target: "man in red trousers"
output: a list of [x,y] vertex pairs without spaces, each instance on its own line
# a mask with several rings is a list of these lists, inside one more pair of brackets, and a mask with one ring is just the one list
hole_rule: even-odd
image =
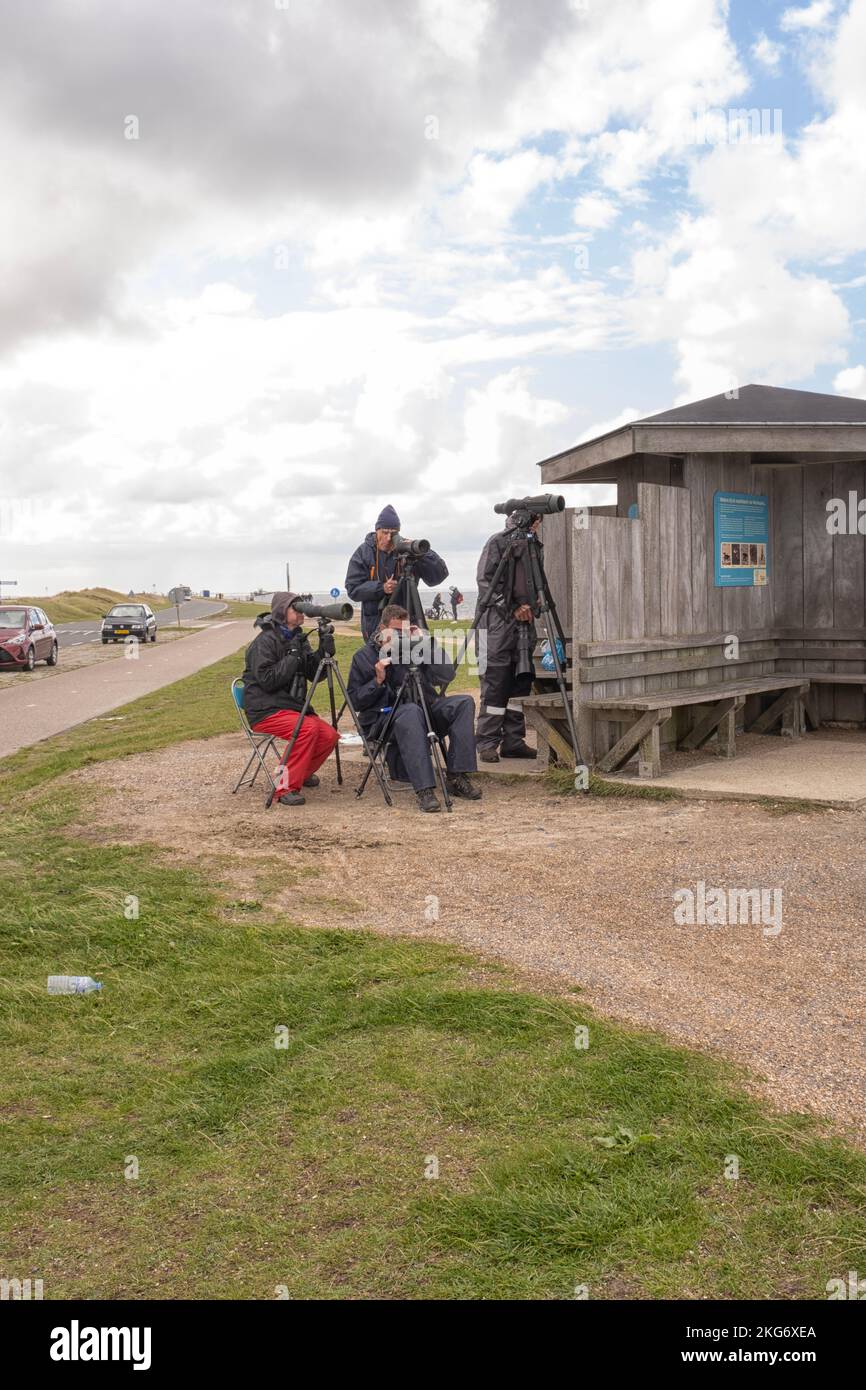
[[[245,713],[252,728],[256,733],[270,733],[288,741],[300,717],[307,693],[307,681],[313,678],[323,656],[334,653],[334,637],[328,635],[314,652],[302,627],[304,617],[291,606],[297,594],[282,592],[273,595],[270,614],[260,614],[254,625],[262,630],[248,648],[243,676]],[[314,788],[320,784],[316,772],[335,748],[340,736],[332,726],[308,710],[277,789],[277,799],[282,807],[306,804],[302,788]]]

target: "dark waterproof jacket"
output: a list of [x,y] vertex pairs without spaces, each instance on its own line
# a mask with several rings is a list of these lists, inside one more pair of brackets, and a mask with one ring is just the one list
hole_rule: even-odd
[[[378,550],[375,532],[370,532],[350,559],[346,577],[346,587],[349,598],[362,604],[361,623],[363,636],[368,639],[378,626],[381,602],[385,598],[384,581],[399,573],[400,558],[393,554]],[[448,575],[447,565],[433,549],[415,562],[415,573],[417,580],[431,587],[439,585]],[[388,599],[389,603],[405,605],[405,596],[402,592],[403,585],[399,585]]]
[[[347,684],[351,701],[358,713],[359,721],[365,732],[370,732],[386,715],[386,710],[392,706],[406,673],[405,666],[391,665],[386,668],[386,679],[380,686],[376,681],[375,666],[381,654],[376,641],[370,640],[353,655]],[[455,669],[452,663],[443,662],[438,664],[422,667],[422,685],[428,702],[435,700],[439,693],[438,686],[444,687],[454,679]]]
[[269,613],[261,613],[254,623],[262,630],[247,649],[244,676],[244,707],[249,724],[254,725],[280,710],[302,710],[306,697],[308,679],[312,679],[320,663],[320,654],[312,649],[305,633],[298,627],[291,638],[286,638]]
[[[528,592],[529,576],[523,561],[516,565],[509,556],[493,594],[491,606],[485,614],[480,626],[487,631],[486,662],[493,667],[510,663],[516,655],[519,625],[512,615],[521,602],[534,600],[534,596]],[[489,538],[480,557],[476,573],[479,595],[479,605],[487,596],[498,566],[510,543],[511,527]],[[539,542],[533,542],[536,546],[539,560],[543,566],[543,548]],[[532,640],[536,640],[534,623],[531,628]]]

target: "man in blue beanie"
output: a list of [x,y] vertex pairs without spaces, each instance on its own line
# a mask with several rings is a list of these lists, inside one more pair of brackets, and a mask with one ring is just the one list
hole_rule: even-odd
[[[402,561],[394,552],[394,537],[400,533],[400,520],[393,506],[385,505],[377,518],[374,530],[369,533],[350,559],[346,579],[348,598],[361,603],[361,625],[364,638],[369,639],[378,626],[383,602],[403,603]],[[417,580],[431,587],[439,585],[448,575],[447,565],[433,549],[415,560],[415,575]]]

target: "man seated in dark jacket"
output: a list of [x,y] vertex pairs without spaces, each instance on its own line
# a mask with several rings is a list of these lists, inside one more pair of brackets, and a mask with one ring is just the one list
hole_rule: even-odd
[[[383,508],[376,522],[375,530],[369,533],[350,559],[346,579],[346,587],[349,598],[361,604],[361,627],[365,639],[369,639],[379,625],[383,598],[387,597],[392,603],[403,604],[405,596],[401,591],[402,560],[393,552],[394,536],[399,534],[400,519],[392,506],[388,505]],[[448,575],[447,565],[433,549],[415,560],[414,571],[417,580],[431,587],[440,584]]]
[[[273,594],[270,614],[260,614],[254,625],[262,630],[247,649],[244,674],[244,708],[249,723],[255,732],[273,734],[288,741],[297,723],[306,698],[308,680],[313,678],[325,652],[334,653],[334,639],[329,635],[315,652],[302,629],[303,615],[291,607],[296,594],[284,592]],[[282,772],[276,796],[281,806],[294,806],[306,803],[301,787],[311,788],[320,785],[316,772],[336,746],[340,736],[332,726],[308,710],[287,765]]]
[[[381,733],[406,674],[410,639],[415,635],[432,644],[430,635],[410,626],[407,609],[391,604],[382,612],[380,629],[353,657],[348,682],[349,693],[367,737],[376,737]],[[434,730],[448,741],[446,760],[448,789],[453,796],[476,800],[483,795],[467,774],[476,771],[473,698],[468,695],[443,696],[436,690],[454,678],[454,664],[444,663],[420,665],[422,683]],[[388,761],[392,774],[412,781],[420,810],[434,813],[442,809],[434,791],[435,777],[423,709],[411,700],[408,689],[400,704],[392,726],[393,741]]]

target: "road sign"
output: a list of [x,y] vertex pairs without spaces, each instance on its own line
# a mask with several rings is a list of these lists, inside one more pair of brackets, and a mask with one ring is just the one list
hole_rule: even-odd
[[334,599],[339,598],[341,590],[335,587],[330,590],[330,596]]

